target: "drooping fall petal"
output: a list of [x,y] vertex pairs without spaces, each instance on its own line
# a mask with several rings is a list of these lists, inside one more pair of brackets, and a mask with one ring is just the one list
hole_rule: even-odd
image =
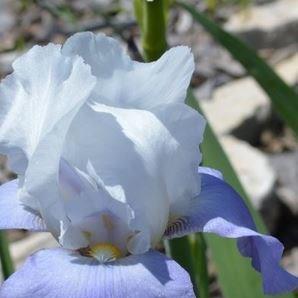
[[24,229],[34,231],[46,231],[46,227],[44,222],[40,215],[33,210],[23,205],[18,198],[17,194],[18,186],[18,180],[14,180],[4,184],[0,186],[0,229]]
[[279,263],[282,256],[283,246],[277,239],[271,236],[261,234],[256,231],[256,227],[248,210],[239,194],[230,186],[222,180],[218,171],[208,170],[204,169],[200,169],[201,174],[201,192],[199,196],[193,199],[188,215],[169,226],[165,234],[169,238],[179,237],[192,232],[198,232],[213,233],[223,237],[232,238],[236,238],[239,250],[242,255],[252,259],[252,266],[262,274],[264,292],[267,294],[276,294],[291,291],[298,287],[298,278],[290,274],[281,267]]
[[188,273],[174,261],[155,251],[150,251],[143,255],[130,256],[108,264],[100,264],[94,259],[81,256],[79,253],[59,248],[58,249],[42,250],[36,253],[29,258],[20,270],[15,273],[4,283],[0,289],[0,298],[63,298],[67,297],[76,298],[106,298],[108,297],[119,298],[129,297],[134,298],[150,298],[154,297],[175,298],[194,298],[193,288]]

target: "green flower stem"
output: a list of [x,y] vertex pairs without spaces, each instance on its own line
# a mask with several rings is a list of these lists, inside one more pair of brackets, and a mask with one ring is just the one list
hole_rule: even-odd
[[[166,33],[167,14],[170,3],[170,0],[156,0],[152,1],[142,0],[134,0],[135,15],[139,24],[142,34],[142,39],[143,53],[146,61],[155,61],[167,50]],[[207,262],[205,254],[205,244],[203,238],[200,236],[193,235],[186,237],[180,238],[165,242],[165,246],[168,254],[186,270],[189,272],[194,286],[194,290],[197,296],[200,291],[200,297],[204,298],[208,298],[208,283]]]
[[142,32],[142,45],[144,53],[144,57],[146,61],[152,61],[156,60],[165,52],[167,48],[166,35],[166,25],[165,0],[156,0],[152,1],[142,0],[138,1],[139,10],[143,10],[139,14],[139,19],[141,16],[141,20],[138,20],[140,24]]
[[192,256],[195,261],[193,265],[194,266],[195,278],[196,279],[195,284],[197,285],[200,297],[201,298],[209,298],[209,281],[207,265],[206,249],[207,249],[206,243],[202,234],[198,233],[198,234],[194,235],[190,239],[191,242]]
[[6,235],[4,231],[0,231],[0,255],[2,270],[4,279],[6,279],[14,272],[14,268],[12,260],[9,252],[9,248],[8,241]]

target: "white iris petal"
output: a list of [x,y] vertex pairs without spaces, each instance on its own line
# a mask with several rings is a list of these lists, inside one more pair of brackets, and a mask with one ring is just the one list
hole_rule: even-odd
[[1,83],[0,92],[0,152],[8,154],[9,160],[13,165],[13,169],[20,175],[20,198],[22,202],[40,213],[45,220],[48,228],[57,238],[60,233],[60,221],[67,225],[67,217],[59,195],[57,179],[62,148],[65,135],[74,116],[87,99],[94,86],[95,78],[91,75],[89,66],[85,64],[80,56],[66,57],[61,52],[61,46],[50,44],[45,47],[36,46],[13,63],[14,72]]
[[162,237],[169,222],[184,215],[187,211],[190,200],[200,192],[196,177],[201,157],[198,147],[202,139],[205,121],[199,114],[184,104],[186,93],[194,67],[192,55],[187,47],[176,47],[165,53],[158,61],[146,64],[132,61],[115,39],[86,32],[77,34],[68,39],[61,50],[60,46],[35,47],[14,64],[15,72],[1,84],[0,95],[1,110],[0,115],[0,151],[8,154],[13,168],[21,176],[20,192],[22,201],[42,215],[48,227],[64,247],[78,249],[90,247],[89,253],[100,260],[112,259],[119,255],[143,253],[158,243]]

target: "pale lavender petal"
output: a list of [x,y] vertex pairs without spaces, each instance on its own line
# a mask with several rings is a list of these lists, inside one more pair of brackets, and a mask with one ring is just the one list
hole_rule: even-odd
[[18,199],[17,195],[18,185],[18,180],[14,180],[4,184],[0,186],[0,229],[23,229],[35,231],[46,231],[46,227],[44,222],[40,216],[35,212],[31,209],[24,207]]
[[283,250],[283,245],[275,238],[271,236],[261,234],[256,231],[256,227],[248,210],[241,197],[225,182],[221,178],[217,171],[213,172],[212,170],[203,168],[199,170],[201,177],[201,194],[196,198],[194,198],[188,215],[169,226],[166,232],[166,238],[180,237],[192,232],[201,232],[214,233],[223,237],[234,238],[238,238],[237,242],[239,250],[243,256],[250,257],[254,268],[262,274],[263,280],[263,286],[265,294],[276,294],[291,291],[298,288],[298,278],[285,271],[279,264]]
[[99,264],[95,259],[91,258],[83,257],[76,252],[59,248],[58,249],[44,250],[38,252],[29,258],[22,268],[10,277],[3,285],[0,290],[0,298],[63,298],[67,297],[76,298],[105,298],[109,297],[118,298],[152,298],[156,297],[171,298],[193,298],[195,297],[190,279],[185,270],[172,260],[155,251],[151,251],[142,255],[133,255],[115,262],[106,264]]

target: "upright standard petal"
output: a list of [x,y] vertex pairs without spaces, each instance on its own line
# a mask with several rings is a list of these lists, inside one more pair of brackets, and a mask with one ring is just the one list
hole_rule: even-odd
[[97,77],[98,81],[94,96],[97,102],[113,106],[138,109],[150,109],[162,104],[179,103],[183,103],[186,96],[186,91],[189,85],[194,68],[193,56],[188,47],[181,46],[173,48],[166,52],[158,61],[150,63],[141,63],[131,60],[122,47],[116,40],[100,34],[96,35],[90,32],[83,32],[74,35],[68,39],[63,47],[63,53],[67,55],[80,55],[91,67],[92,73]]
[[61,222],[67,221],[60,196],[58,186],[59,167],[63,143],[71,121],[90,94],[95,84],[95,78],[91,75],[90,68],[79,56],[68,57],[61,54],[61,46],[50,44],[44,47],[35,46],[29,52],[22,56],[13,63],[14,72],[1,83],[0,90],[0,102],[1,106],[0,117],[0,151],[7,154],[14,170],[22,177],[20,187],[19,197],[25,205],[39,212],[42,216],[51,232],[57,237],[59,233]]
[[[133,225],[141,232],[129,242],[129,247],[143,247],[143,253],[149,247],[147,243],[151,236],[152,245],[157,243],[169,219],[168,203],[171,207],[171,221],[185,214],[188,205],[183,203],[199,193],[201,187],[197,182],[197,171],[201,158],[198,147],[202,139],[205,121],[199,114],[184,104],[186,93],[194,67],[193,57],[188,47],[179,47],[169,50],[155,63],[140,63],[131,60],[117,41],[103,35],[95,35],[89,32],[77,34],[68,39],[63,48],[63,54],[71,56],[75,54],[80,55],[91,68],[97,79],[97,87],[89,99],[90,105],[97,106],[98,116],[85,107],[75,119],[68,135],[67,148],[64,149],[65,154],[64,158],[84,172],[89,158],[99,177],[112,196],[122,201],[127,201],[136,214]],[[82,156],[84,161],[79,165],[75,157]],[[134,169],[129,173],[124,169],[128,168]],[[181,177],[180,172],[187,173]],[[156,138],[157,133],[161,136]]]
[[253,267],[262,274],[263,280],[263,286],[265,294],[276,294],[294,290],[298,287],[298,278],[292,275],[280,267],[279,263],[282,256],[283,246],[276,238],[256,232],[256,228],[247,208],[242,199],[229,185],[222,180],[218,172],[207,171],[201,169],[202,188],[199,196],[193,199],[192,205],[187,216],[181,218],[175,223],[168,227],[166,233],[166,237],[170,238],[179,237],[192,232],[198,232],[215,233],[222,237],[237,238],[237,242],[240,253],[244,256],[251,258]]
[[31,209],[24,206],[19,200],[17,195],[18,185],[18,180],[14,180],[4,184],[0,186],[0,229],[24,229],[34,231],[46,231],[46,226],[40,215],[35,212]]
[[[92,181],[98,181],[99,189],[105,189],[111,197],[119,201],[127,203],[135,213],[135,217],[131,224],[133,231],[138,231],[137,236],[129,241],[128,245],[130,252],[138,253],[147,251],[151,245],[156,245],[162,235],[169,220],[169,204],[171,209],[172,220],[185,214],[187,202],[200,192],[200,186],[197,182],[197,168],[201,160],[201,156],[198,148],[203,136],[205,121],[202,116],[189,107],[183,104],[163,104],[151,110],[129,109],[109,106],[93,102],[89,98],[90,103],[80,110],[72,123],[65,142],[63,157],[69,164],[83,172],[89,171],[92,167]],[[180,172],[186,173],[182,178]],[[187,128],[189,133],[184,133]],[[126,169],[132,169],[129,173]],[[103,195],[98,193],[98,197]]]
[[[171,158],[179,145],[166,128],[153,113],[144,110],[122,109],[95,103],[90,108],[86,107],[81,111],[73,122],[68,134],[64,149],[63,156],[69,163],[82,171],[86,171],[88,165],[92,165],[93,171],[92,177],[97,176],[97,180],[100,180],[101,188],[106,190],[113,199],[127,204],[133,209],[136,219],[133,223],[132,229],[136,231],[142,231],[145,237],[141,237],[142,241],[149,238],[145,235],[149,231],[153,247],[158,243],[164,232],[168,220],[169,210],[169,201],[164,176]],[[143,253],[151,246],[144,245]]]
[[83,65],[82,58],[76,57],[68,57],[61,55],[61,45],[50,44],[44,47],[35,46],[25,54],[16,60],[13,64],[13,73],[5,78],[1,83],[0,88],[0,151],[8,155],[13,168],[18,174],[23,174],[26,168],[29,159],[34,152],[41,139],[50,131],[51,131],[57,122],[80,101],[82,94],[90,92],[86,84],[91,85],[92,79],[90,74],[91,83],[88,83],[81,73],[88,75],[88,65]]
[[169,160],[166,171],[163,177],[166,180],[167,190],[170,200],[170,222],[180,217],[185,215],[189,208],[192,198],[196,196],[200,193],[200,183],[198,183],[197,170],[202,157],[198,146],[202,143],[206,120],[195,110],[184,104],[178,103],[179,104],[163,105],[158,107],[152,110],[152,111],[168,130],[171,135],[176,141],[178,145],[175,151]]
[[118,298],[127,298],[125,297],[137,298],[141,297],[146,298],[164,297],[165,298],[193,298],[195,297],[190,279],[187,272],[172,260],[157,252],[151,251],[143,255],[131,256],[122,259],[109,264],[100,264],[94,259],[82,256],[76,252],[66,250],[61,249],[43,250],[38,252],[29,258],[22,268],[10,277],[3,285],[0,290],[0,298],[53,298],[51,297],[62,298],[68,297],[77,298],[87,297],[90,298],[105,298],[109,297]]

